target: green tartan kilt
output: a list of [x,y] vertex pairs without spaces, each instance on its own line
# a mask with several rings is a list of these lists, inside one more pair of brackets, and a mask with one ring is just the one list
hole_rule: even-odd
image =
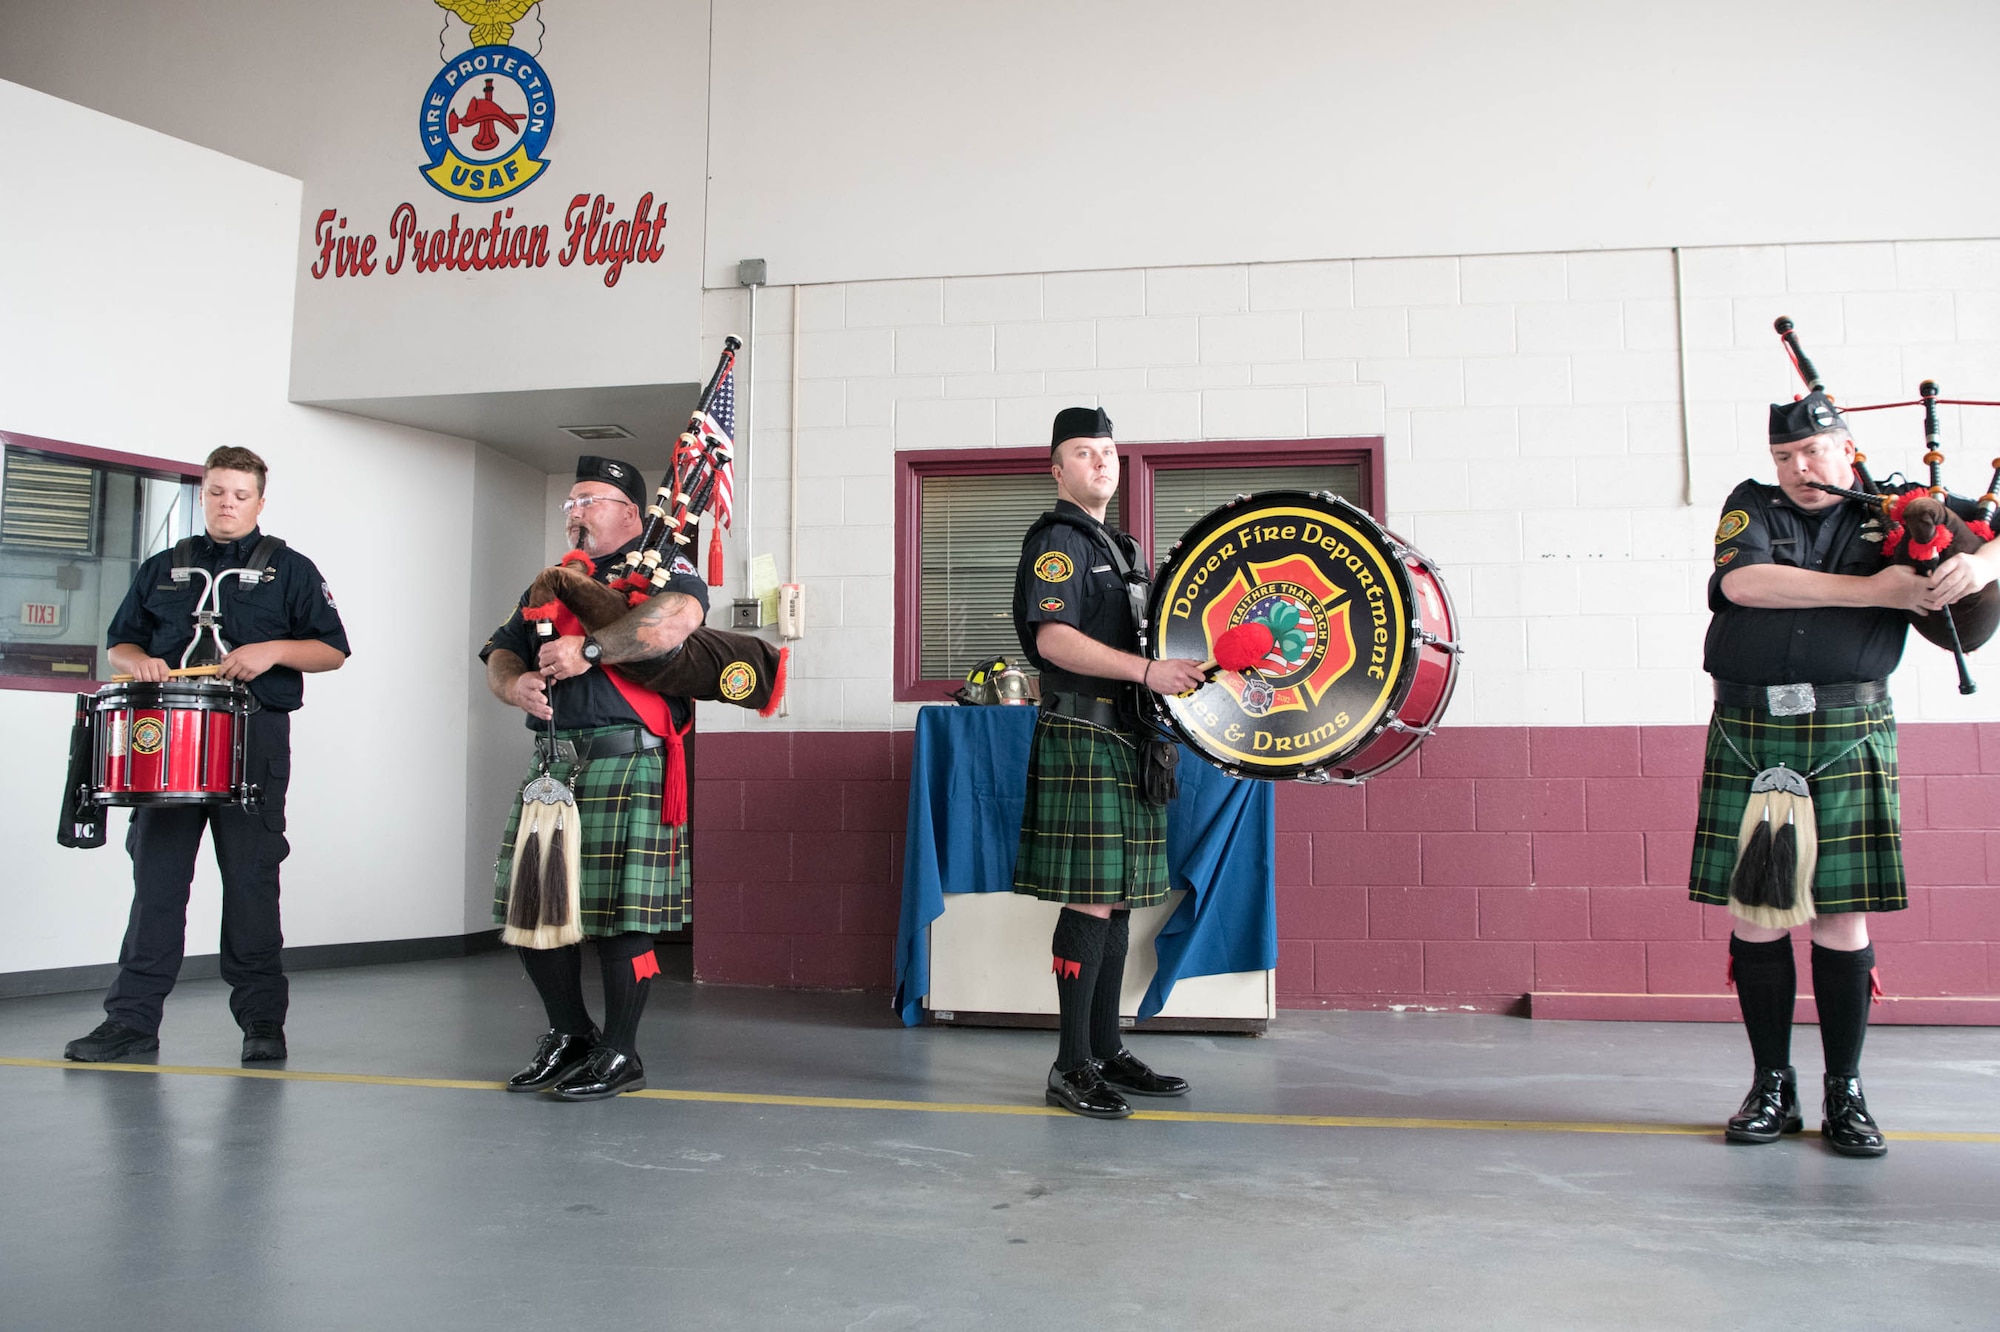
[[[686,926],[691,918],[690,889],[691,871],[686,825],[663,825],[660,812],[664,773],[664,750],[656,749],[640,753],[600,757],[581,765],[555,764],[550,775],[572,787],[585,834],[581,850],[581,926],[586,937],[603,937],[629,932],[658,933]],[[515,840],[522,808],[517,787],[495,864],[493,912],[495,922],[504,925]],[[556,732],[558,738],[572,740],[629,730],[626,726]],[[521,788],[538,773],[532,756]]]
[[1168,890],[1165,850],[1165,809],[1148,804],[1139,788],[1139,754],[1133,742],[1114,733],[1071,718],[1045,714],[1038,719],[1031,748],[1023,823],[1014,876],[1014,892],[1057,903],[1151,905],[1163,900]]
[[1808,782],[1817,826],[1818,859],[1813,884],[1814,907],[1823,914],[1898,911],[1908,905],[1900,839],[1896,728],[1891,706],[1886,702],[1777,718],[1760,709],[1716,705],[1709,728],[1690,875],[1690,899],[1707,904],[1726,904],[1753,773],[1723,739],[1721,728],[1749,760],[1761,768],[1782,764],[1804,774],[1861,739],[1861,744]]

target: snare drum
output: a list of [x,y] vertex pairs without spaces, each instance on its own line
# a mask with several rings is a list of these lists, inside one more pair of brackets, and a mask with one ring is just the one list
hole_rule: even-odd
[[245,731],[252,704],[249,690],[237,681],[183,679],[164,682],[118,682],[101,688],[92,703],[93,799],[103,805],[141,806],[231,802],[243,799]]
[[1453,695],[1460,651],[1451,601],[1434,565],[1354,505],[1328,493],[1272,491],[1237,498],[1201,519],[1169,552],[1152,592],[1147,650],[1150,657],[1210,660],[1219,634],[1249,620],[1271,628],[1275,646],[1257,670],[1221,673],[1192,695],[1163,699],[1172,727],[1191,748],[1234,776],[1357,784],[1407,759],[1434,729]]

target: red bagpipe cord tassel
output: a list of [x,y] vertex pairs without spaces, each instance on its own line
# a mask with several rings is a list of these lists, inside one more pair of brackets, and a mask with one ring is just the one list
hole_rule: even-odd
[[712,525],[707,560],[707,582],[712,587],[721,587],[724,582],[724,567],[720,522]]

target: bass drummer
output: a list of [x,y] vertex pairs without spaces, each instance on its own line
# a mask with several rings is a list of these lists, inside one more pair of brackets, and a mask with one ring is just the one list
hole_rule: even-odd
[[1110,418],[1099,408],[1072,407],[1057,413],[1052,432],[1051,467],[1058,503],[1029,529],[1014,584],[1014,623],[1024,652],[1041,673],[1041,705],[1031,748],[1023,826],[1015,870],[1015,892],[1062,904],[1051,943],[1060,1017],[1059,1053],[1048,1075],[1046,1101],[1083,1116],[1121,1119],[1132,1112],[1123,1095],[1180,1096],[1189,1090],[1186,1080],[1155,1072],[1123,1046],[1119,1017],[1131,908],[1157,904],[1167,895],[1164,803],[1151,804],[1142,792],[1142,739],[1136,690],[1182,693],[1205,682],[1200,662],[1141,656],[1135,605],[1144,606],[1145,567],[1134,539],[1103,524],[1108,503],[1119,487],[1120,465]]
[[303,674],[336,670],[349,656],[349,644],[327,583],[310,559],[259,531],[268,468],[256,453],[234,446],[215,449],[206,460],[201,495],[205,533],[144,561],[109,627],[107,657],[114,670],[143,682],[165,682],[196,634],[195,612],[205,579],[171,577],[177,556],[214,574],[243,567],[267,570],[265,580],[218,579],[222,635],[231,646],[214,673],[247,686],[256,706],[246,719],[244,780],[263,789],[255,812],[235,803],[134,807],[127,839],[135,890],[116,975],[104,1000],[105,1022],[64,1047],[67,1060],[102,1063],[157,1049],[164,1002],[176,980],[184,954],[186,912],[202,831],[210,826],[222,884],[220,969],[231,988],[231,1011],[243,1033],[244,1062],[284,1059],[288,987],[282,971],[279,866],[289,852],[284,819],[289,770],[289,717],[302,704]]

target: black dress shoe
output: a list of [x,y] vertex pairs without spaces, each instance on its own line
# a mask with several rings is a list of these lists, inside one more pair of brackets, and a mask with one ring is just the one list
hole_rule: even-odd
[[559,1033],[552,1028],[541,1037],[530,1063],[510,1078],[505,1085],[508,1092],[533,1092],[548,1088],[579,1068],[601,1038],[595,1028],[583,1035]]
[[131,1054],[159,1050],[158,1034],[139,1031],[114,1020],[106,1020],[87,1035],[67,1043],[64,1050],[66,1060],[81,1062],[104,1062],[117,1061]]
[[1859,1078],[1827,1074],[1824,1079],[1825,1096],[1822,1113],[1822,1136],[1835,1153],[1852,1157],[1878,1157],[1887,1153],[1884,1136],[1868,1111]]
[[1763,1144],[1777,1141],[1782,1135],[1801,1133],[1803,1124],[1798,1102],[1796,1072],[1792,1066],[1776,1067],[1758,1066],[1753,1087],[1745,1098],[1737,1114],[1727,1121],[1724,1137],[1731,1142]]
[[645,1086],[643,1066],[637,1055],[626,1055],[608,1046],[598,1044],[576,1070],[554,1084],[550,1090],[556,1096],[567,1101],[585,1101],[608,1098],[624,1092],[641,1089]]
[[1093,1060],[1107,1084],[1123,1093],[1154,1097],[1174,1097],[1185,1095],[1189,1090],[1189,1083],[1183,1078],[1157,1073],[1126,1049],[1122,1048],[1114,1056],[1104,1059]]
[[1052,1065],[1048,1078],[1045,1100],[1047,1104],[1060,1107],[1082,1116],[1105,1119],[1127,1118],[1133,1111],[1119,1094],[1107,1085],[1094,1061],[1087,1061],[1082,1067],[1066,1074]]
[[268,1020],[253,1020],[246,1025],[241,1054],[241,1062],[277,1061],[287,1059],[288,1053],[282,1023]]

